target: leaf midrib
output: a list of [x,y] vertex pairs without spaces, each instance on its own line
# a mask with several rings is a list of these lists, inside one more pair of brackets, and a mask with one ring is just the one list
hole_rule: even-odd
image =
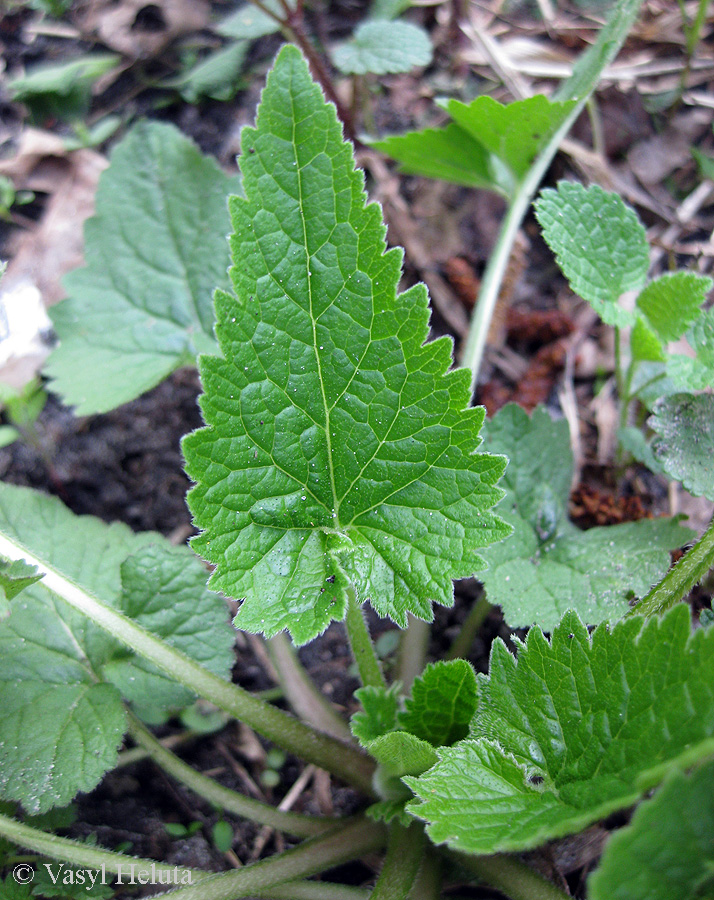
[[292,149],[296,169],[298,193],[298,208],[303,235],[303,245],[305,249],[305,277],[307,285],[310,317],[313,342],[313,350],[316,361],[321,395],[325,416],[325,428],[328,470],[332,497],[332,514],[335,518],[335,524],[339,529],[338,505],[332,456],[330,413],[326,396],[322,368],[318,347],[316,330],[317,326],[313,306],[313,293],[310,266],[310,253],[308,243],[306,222],[303,210],[303,191],[302,168],[297,149],[297,112],[295,105],[294,92],[290,91],[290,98],[292,113]]

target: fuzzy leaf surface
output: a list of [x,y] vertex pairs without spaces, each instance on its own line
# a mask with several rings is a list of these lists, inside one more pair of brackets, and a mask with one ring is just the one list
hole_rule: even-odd
[[[0,692],[4,698],[0,713],[0,797],[21,802],[29,812],[42,812],[54,806],[67,804],[78,791],[91,791],[106,771],[116,764],[118,746],[125,730],[125,715],[120,688],[127,686],[127,700],[138,699],[132,678],[155,693],[142,699],[145,706],[175,699],[159,693],[159,677],[151,681],[140,659],[129,656],[126,648],[72,609],[39,582],[26,588],[12,603],[10,617],[0,624]],[[76,516],[58,500],[28,489],[2,484],[0,488],[0,532],[115,608],[134,614],[145,625],[208,664],[206,618],[213,624],[212,641],[216,656],[209,667],[226,676],[233,659],[225,652],[232,635],[222,600],[214,595],[210,609],[197,576],[202,567],[186,548],[174,548],[157,533],[135,534],[122,523],[107,524],[88,516]],[[121,566],[128,557],[155,566],[154,587],[160,584],[166,603],[176,603],[177,609],[158,610],[159,599],[122,595]],[[192,605],[177,585],[173,593],[162,574],[171,569],[177,576],[178,562],[194,588]],[[117,666],[123,676],[111,684],[112,665]]]
[[438,761],[438,756],[430,743],[404,731],[394,731],[383,735],[370,742],[367,747],[370,753],[389,774],[397,778],[401,778],[406,775],[418,775],[430,768]]
[[689,608],[680,604],[660,619],[627,618],[613,627],[600,625],[591,636],[574,612],[566,614],[549,643],[538,628],[532,628],[516,660],[499,639],[493,645],[489,676],[479,676],[479,706],[472,723],[472,738],[438,751],[440,762],[422,777],[404,779],[420,799],[408,804],[408,811],[429,823],[427,830],[433,840],[476,855],[522,850],[579,830],[614,811],[632,805],[670,771],[708,757],[714,748],[714,629],[691,632]]
[[586,188],[579,183],[560,181],[556,190],[544,189],[535,204],[536,217],[543,229],[543,236],[555,254],[558,263],[574,292],[589,302],[606,324],[620,327],[634,324],[634,315],[618,304],[619,297],[627,291],[640,289],[645,281],[649,265],[648,246],[643,226],[632,209],[626,206],[619,196],[605,191],[597,185]]
[[645,316],[649,324],[663,344],[679,339],[698,318],[706,295],[713,285],[711,279],[689,272],[682,271],[662,275],[649,283],[637,297],[636,305]]
[[365,22],[357,27],[352,38],[334,49],[333,56],[334,65],[344,74],[364,75],[370,73],[380,75],[384,74],[408,72],[414,68],[428,65],[432,58],[432,47],[428,34],[421,28],[409,22],[380,19]]
[[405,709],[398,717],[399,725],[406,731],[435,746],[450,745],[466,736],[476,707],[476,677],[472,666],[466,660],[457,659],[449,661],[440,661],[427,666],[421,676],[415,679],[410,696],[405,702]]
[[505,454],[511,462],[501,483],[508,493],[497,511],[515,528],[512,538],[483,551],[490,567],[478,576],[485,585],[490,602],[500,604],[511,627],[535,624],[549,632],[568,609],[574,609],[588,625],[617,620],[628,611],[630,596],[643,596],[670,566],[670,550],[684,545],[693,534],[674,519],[650,519],[580,531],[569,519],[567,510],[573,466],[566,420],[552,421],[544,407],[535,408],[531,418],[516,404],[508,404],[487,423],[484,446],[493,452]]
[[[180,547],[152,545],[127,558],[121,565],[122,592],[118,605],[133,620],[221,677],[227,677],[233,663],[234,633],[228,624],[226,607],[217,596],[206,588],[206,572],[202,564]],[[163,711],[186,707],[196,699],[193,693],[167,676],[150,663],[125,649],[116,651],[102,669],[104,676],[119,688],[124,699],[137,705]]]
[[78,791],[90,791],[106,772],[116,764],[118,747],[125,731],[125,715],[119,692],[113,685],[98,683],[81,647],[64,619],[61,601],[31,596],[40,587],[29,589],[12,604],[10,617],[0,624],[0,689],[4,698],[0,714],[0,797],[20,802],[29,813],[42,813],[53,806],[68,804]]
[[85,266],[70,273],[63,282],[69,297],[49,311],[60,342],[46,365],[52,389],[81,415],[105,412],[140,395],[181,366],[194,365],[197,351],[214,350],[212,294],[215,285],[226,285],[229,257],[224,238],[229,226],[225,196],[239,184],[236,178],[227,176],[171,125],[145,121],[134,128],[112,153],[110,167],[102,174],[97,192],[95,216],[85,224]]
[[193,542],[194,550],[217,566],[210,586],[242,601],[235,625],[269,636],[287,628],[298,645],[307,642],[344,614],[348,584],[380,613],[405,627],[408,612],[431,621],[432,602],[453,603],[453,580],[482,568],[481,547],[508,534],[508,529],[489,509],[502,495],[496,484],[504,468],[503,458],[476,453],[483,410],[469,408],[469,373],[451,370],[451,343],[443,338],[426,344],[429,300],[422,284],[397,297],[402,255],[398,249],[386,251],[379,207],[365,202],[362,173],[355,171],[351,147],[343,141],[335,113],[312,80],[299,51],[288,45],[280,53],[263,94],[256,128],[243,130],[242,180],[248,199],[232,198],[233,295],[219,291],[216,297],[217,333],[225,358],[204,356],[199,366],[205,391],[200,404],[207,426],[184,439],[186,470],[195,483],[188,502],[201,533]]
[[588,880],[588,896],[595,900],[670,900],[674,897],[684,900],[700,900],[714,895],[714,761],[710,761],[688,775],[678,771],[673,773],[657,793],[638,807],[629,825],[615,832],[608,841],[599,867]]
[[710,308],[701,314],[688,333],[688,340],[695,353],[694,357],[687,356],[682,354],[672,354],[667,361],[667,373],[679,387],[689,391],[703,390],[714,386],[714,308]]
[[655,458],[669,476],[683,483],[684,487],[695,496],[703,496],[714,502],[714,467],[711,462],[714,457],[714,396],[710,394],[695,395],[680,393],[661,398],[656,404],[647,425],[657,433],[651,445]]

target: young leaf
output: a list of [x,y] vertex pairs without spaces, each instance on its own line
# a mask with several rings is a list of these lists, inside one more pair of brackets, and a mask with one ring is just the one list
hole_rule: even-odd
[[[126,687],[126,699],[171,706],[184,698],[169,694],[168,682],[158,675],[151,677],[145,664],[80,614],[73,611],[40,583],[29,586],[12,604],[10,617],[0,624],[0,691],[4,699],[0,712],[0,796],[21,802],[32,813],[68,803],[79,790],[90,790],[116,762],[117,750],[125,729],[125,713],[119,688]],[[231,633],[222,599],[205,591],[205,572],[187,548],[174,548],[157,533],[135,534],[120,522],[109,525],[91,517],[74,515],[56,499],[28,489],[2,484],[0,488],[0,533],[25,546],[32,546],[35,555],[108,603],[138,617],[146,625],[225,677],[231,668]],[[122,595],[121,568],[126,557],[133,557],[124,569],[137,578],[139,567],[144,566],[149,586],[135,589],[129,577],[128,593]],[[140,684],[153,692],[150,697],[139,697]],[[145,591],[156,589],[160,597],[147,597]],[[113,666],[118,686],[109,682]],[[188,575],[188,587],[181,587],[183,575]]]
[[662,362],[666,360],[666,354],[662,342],[642,317],[638,316],[632,329],[630,337],[630,347],[633,359],[637,361]]
[[692,273],[682,271],[663,275],[653,280],[642,290],[637,299],[636,304],[661,342],[666,343],[679,339],[698,318],[706,295],[712,287],[711,279]]
[[714,761],[710,760],[692,773],[673,772],[655,796],[640,805],[628,826],[617,831],[610,837],[598,868],[588,880],[588,897],[595,900],[697,900],[714,895],[714,844],[711,837],[714,832]]
[[556,190],[545,189],[535,204],[536,217],[543,230],[543,236],[553,252],[573,291],[589,302],[606,324],[620,327],[634,324],[634,315],[618,304],[619,297],[627,291],[640,289],[645,281],[649,265],[648,248],[644,228],[634,212],[615,194],[609,193],[596,185],[586,188],[578,183],[561,181]]
[[438,760],[438,756],[430,743],[404,731],[394,731],[377,738],[369,743],[366,747],[388,774],[396,778],[401,778],[406,775],[419,775],[433,766]]
[[249,47],[249,41],[234,41],[231,43],[213,52],[192,67],[175,78],[164,82],[164,85],[178,89],[183,99],[188,103],[195,104],[205,97],[225,102],[232,100],[239,88],[241,74]]
[[217,566],[210,583],[215,589],[244,600],[235,621],[238,627],[271,635],[287,628],[301,645],[344,616],[348,585],[380,613],[405,627],[408,612],[431,621],[431,602],[453,603],[453,580],[481,568],[479,548],[508,534],[508,529],[489,509],[502,494],[495,485],[504,468],[503,458],[476,453],[484,410],[469,408],[469,372],[449,371],[451,342],[443,338],[426,344],[429,300],[422,284],[397,296],[402,251],[386,250],[378,206],[366,203],[362,175],[355,170],[350,146],[342,141],[333,106],[326,103],[296,48],[287,46],[280,53],[263,94],[256,129],[244,129],[242,166],[247,200],[233,197],[232,278],[236,296],[220,291],[216,294],[217,333],[225,358],[203,357],[200,366],[205,393],[200,402],[207,426],[183,439],[187,473],[198,484],[189,492],[189,505],[202,534],[193,540],[194,550]]
[[591,636],[575,614],[569,612],[554,631],[550,644],[538,628],[531,629],[516,661],[499,639],[493,646],[489,677],[479,676],[479,706],[472,723],[472,739],[437,751],[441,762],[421,777],[404,779],[418,797],[406,809],[429,823],[427,830],[433,840],[476,855],[522,850],[579,830],[615,811],[632,805],[671,770],[710,756],[714,737],[714,629],[691,632],[689,608],[680,604],[661,619],[628,618],[611,628],[602,624]]
[[399,706],[399,696],[398,685],[394,685],[389,688],[369,686],[358,689],[355,693],[356,699],[362,704],[363,710],[355,713],[351,718],[350,725],[352,733],[364,747],[371,741],[397,728],[397,714]]
[[396,800],[385,800],[374,803],[365,810],[365,815],[375,821],[387,824],[395,820],[404,827],[408,827],[413,821],[412,817],[405,810],[406,799],[400,799]]
[[505,106],[486,96],[479,97],[467,105],[451,99],[445,107],[454,121],[439,129],[428,129],[387,138],[373,143],[375,147],[400,162],[400,171],[443,179],[462,185],[489,189],[510,196],[536,156],[547,143],[573,107],[575,102],[552,102],[540,94]]
[[51,355],[46,368],[53,390],[80,415],[104,412],[139,396],[181,366],[194,365],[197,351],[215,350],[211,297],[214,286],[227,284],[228,252],[223,238],[228,228],[226,193],[238,190],[238,179],[224,175],[213,160],[203,156],[193,143],[168,124],[142,122],[114,149],[110,166],[101,177],[96,200],[96,214],[85,226],[85,267],[70,273],[64,281],[69,297],[50,311],[60,343]]
[[374,21],[367,20],[357,27],[352,38],[333,50],[333,60],[336,67],[344,74],[362,75],[372,73],[377,75],[407,72],[413,68],[427,66],[432,60],[432,47],[428,34],[421,28],[411,23],[403,21],[390,21],[382,19]]
[[689,391],[703,390],[709,387],[714,387],[714,307],[704,311],[694,324],[688,335],[688,340],[695,352],[695,356],[691,357],[679,354],[672,354],[667,361],[667,373],[679,387]]
[[484,147],[453,122],[442,128],[412,132],[402,135],[391,136],[379,141],[372,142],[372,146],[399,162],[400,172],[442,179],[462,186],[489,189],[502,193],[504,189],[497,183],[490,158]]
[[507,455],[510,461],[502,483],[508,494],[497,509],[515,530],[511,539],[483,551],[490,567],[479,576],[486,588],[489,600],[502,606],[507,621],[514,627],[536,624],[549,632],[568,609],[575,609],[588,625],[617,620],[628,611],[631,596],[643,596],[666,572],[671,563],[669,551],[686,543],[693,534],[674,519],[653,519],[580,531],[569,521],[567,510],[573,466],[567,423],[563,420],[554,422],[543,407],[536,408],[531,418],[518,406],[509,403],[487,423],[484,446],[491,451]]
[[449,661],[441,661],[428,665],[422,674],[413,683],[411,697],[405,701],[405,709],[398,717],[399,726],[419,738],[435,746],[448,746],[463,738],[468,734],[470,722],[476,707],[476,677],[472,666],[466,660],[457,659]]
[[661,398],[655,405],[648,424],[657,434],[651,445],[655,458],[669,476],[681,482],[690,493],[714,501],[714,468],[711,463],[714,456],[714,395],[709,394],[695,395],[681,393]]
[[488,96],[480,96],[467,105],[452,99],[446,105],[446,109],[453,120],[476,141],[508,167],[515,181],[519,180],[525,175],[535,158],[551,137],[574,106],[576,101],[562,102],[549,101],[544,95],[537,95],[504,105]]

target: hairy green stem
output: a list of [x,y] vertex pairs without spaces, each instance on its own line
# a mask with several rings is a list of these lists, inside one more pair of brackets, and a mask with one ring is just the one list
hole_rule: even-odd
[[[0,835],[13,843],[47,857],[65,862],[77,867],[95,870],[103,869],[109,873],[116,874],[121,871],[127,873],[133,865],[135,872],[150,872],[153,866],[156,873],[176,873],[175,867],[150,860],[98,848],[90,844],[59,837],[21,823],[10,817],[0,814]],[[211,873],[195,869],[178,867],[178,880],[188,872],[193,884],[210,877]]]
[[[149,758],[147,751],[141,747],[138,746],[127,750],[124,750],[119,753],[118,760],[115,768],[121,768]],[[159,743],[168,750],[170,750],[181,745],[189,743],[202,736],[199,732],[188,730],[163,740]]]
[[397,678],[401,682],[404,692],[408,693],[415,678],[421,674],[424,668],[430,637],[430,623],[416,617],[409,613],[407,629],[402,632],[399,649],[398,670]]
[[643,615],[648,617],[661,614],[685,598],[695,585],[699,583],[714,566],[714,517],[708,527],[694,546],[671,568],[660,582],[637,604],[629,611],[627,615]]
[[246,796],[222,786],[210,778],[198,772],[161,744],[138,719],[133,713],[129,713],[129,733],[136,743],[143,747],[155,763],[195,793],[222,809],[240,817],[245,818],[301,838],[307,838],[331,830],[335,824],[334,820],[325,819],[279,810],[268,804]]
[[280,747],[328,771],[372,797],[372,776],[375,763],[357,749],[320,732],[254,696],[249,692],[217,676],[96,597],[13,539],[0,533],[0,554],[11,560],[23,559],[43,573],[43,585],[61,597],[69,605],[178,682],[246,724]]
[[276,670],[285,696],[296,714],[303,720],[322,731],[344,741],[352,741],[352,736],[349,727],[329,702],[320,692],[300,662],[296,651],[288,637],[281,633],[265,642],[272,663]]
[[414,822],[407,829],[395,823],[390,826],[388,846],[383,866],[374,888],[370,896],[370,900],[406,900],[414,884],[423,858],[425,843],[424,825]]
[[254,891],[254,895],[262,900],[369,900],[370,893],[368,889],[353,887],[327,882],[304,881],[302,882],[288,882],[263,891]]
[[348,596],[347,610],[345,622],[348,638],[363,686],[384,687],[386,683],[369,632],[363,611],[355,596],[354,589],[350,587],[347,592]]
[[529,867],[514,857],[507,855],[481,856],[471,856],[460,853],[449,853],[462,867],[476,875],[479,879],[496,888],[512,900],[570,900],[569,895]]
[[490,323],[498,298],[515,239],[531,201],[556,152],[561,141],[574,123],[597,84],[603,69],[612,61],[623,43],[641,7],[643,0],[619,0],[599,34],[596,42],[577,62],[572,75],[556,94],[554,99],[562,101],[574,99],[576,103],[515,189],[483,278],[477,303],[474,309],[467,339],[461,355],[461,364],[472,369],[472,392],[476,386]]
[[484,590],[472,605],[462,625],[460,630],[446,654],[445,659],[465,658],[466,657],[481,626],[487,617],[492,607],[488,600]]
[[202,880],[200,884],[182,887],[157,895],[168,900],[234,900],[252,896],[261,891],[266,891],[276,885],[308,877],[377,850],[383,846],[386,838],[386,828],[360,816],[326,835],[308,840],[296,847],[265,860],[248,865],[238,870],[218,874]]
[[435,847],[427,843],[424,849],[421,865],[412,889],[407,900],[440,900],[442,887],[442,862],[440,854]]

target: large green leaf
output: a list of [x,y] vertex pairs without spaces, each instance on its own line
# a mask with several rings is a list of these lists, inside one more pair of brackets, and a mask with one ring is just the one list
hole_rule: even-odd
[[532,629],[516,660],[499,639],[493,646],[489,676],[479,676],[479,706],[472,723],[472,739],[438,750],[440,763],[420,777],[404,779],[419,798],[408,805],[410,813],[429,822],[428,831],[434,842],[476,854],[522,850],[579,830],[614,811],[632,805],[671,770],[709,756],[714,749],[714,630],[691,632],[689,608],[681,604],[661,619],[628,618],[612,628],[603,624],[591,635],[573,612],[566,615],[548,642],[538,628]]
[[256,129],[244,129],[242,168],[247,199],[232,199],[233,294],[216,293],[217,335],[226,358],[202,357],[200,368],[205,391],[200,403],[207,426],[183,440],[188,474],[196,483],[188,498],[200,534],[192,546],[216,566],[211,586],[243,602],[236,619],[238,627],[271,635],[287,628],[299,644],[308,641],[344,612],[348,585],[382,615],[406,626],[408,612],[430,621],[433,602],[453,603],[453,580],[482,568],[479,548],[508,534],[508,528],[489,509],[502,495],[496,484],[506,461],[477,452],[483,409],[469,409],[469,372],[451,370],[451,342],[446,338],[427,343],[428,297],[422,284],[398,296],[401,250],[386,251],[379,207],[366,204],[362,174],[355,171],[350,144],[343,142],[333,107],[326,103],[298,51],[290,45],[281,51],[263,94]]
[[21,802],[29,813],[43,812],[55,805],[66,805],[80,791],[90,791],[117,761],[117,750],[125,730],[125,715],[119,692],[114,686],[97,681],[82,646],[64,618],[61,601],[32,596],[38,587],[24,592],[23,596],[14,601],[9,619],[0,624],[0,689],[3,699],[0,709],[0,797]]
[[714,895],[714,762],[710,760],[688,776],[675,771],[653,798],[645,801],[638,807],[630,824],[612,835],[607,844],[599,867],[588,880],[588,897],[595,900],[701,900]]
[[[0,626],[0,797],[20,801],[32,813],[68,803],[79,790],[89,791],[116,762],[117,749],[125,729],[124,699],[154,709],[170,710],[190,702],[192,697],[149,668],[147,664],[60,600],[40,583],[29,586],[12,602],[10,615]],[[232,664],[232,634],[222,599],[206,591],[204,569],[187,548],[174,548],[157,533],[136,534],[120,523],[109,525],[89,516],[76,516],[57,500],[34,491],[2,484],[0,488],[0,534],[32,551],[35,556],[105,602],[136,618],[146,627],[225,677]]]
[[656,433],[652,446],[652,451],[658,463],[670,477],[680,481],[694,496],[704,496],[714,502],[714,396],[710,394],[695,395],[680,393],[661,398],[655,405],[648,424]]
[[181,366],[194,365],[197,351],[214,350],[212,292],[216,285],[227,285],[228,249],[224,237],[229,227],[225,195],[238,189],[238,179],[227,176],[171,125],[142,121],[114,150],[109,168],[101,176],[96,201],[96,214],[85,226],[85,266],[69,274],[64,283],[69,297],[50,311],[60,343],[50,357],[46,369],[53,390],[81,415],[106,411],[139,396]]
[[514,527],[513,537],[484,551],[489,568],[478,576],[484,582],[490,602],[501,605],[511,627],[537,624],[549,632],[568,609],[574,609],[588,625],[617,620],[628,611],[631,597],[644,595],[666,572],[671,562],[669,551],[685,544],[693,534],[674,519],[653,519],[580,531],[569,519],[567,510],[573,464],[566,421],[552,421],[544,407],[538,407],[530,417],[518,406],[509,403],[485,427],[485,448],[506,455],[510,461],[502,483],[508,493],[497,510]]
[[641,288],[645,281],[649,265],[648,246],[644,228],[632,209],[626,206],[619,196],[605,191],[596,185],[586,188],[580,183],[561,181],[556,190],[545,189],[535,204],[536,217],[543,229],[543,234],[574,291],[589,302],[607,325],[622,326],[634,324],[634,316],[617,302],[624,292]]

